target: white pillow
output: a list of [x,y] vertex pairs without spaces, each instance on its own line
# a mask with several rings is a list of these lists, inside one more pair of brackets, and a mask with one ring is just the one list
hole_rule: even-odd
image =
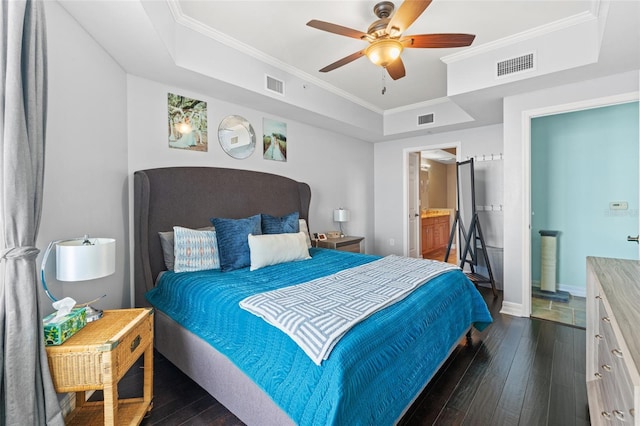
[[308,248],[312,248],[312,245],[308,228],[307,223],[305,219],[299,219],[299,231],[304,233],[305,235],[306,243]]
[[310,257],[303,231],[296,233],[272,234],[255,235],[249,234],[248,239],[251,263],[250,268],[251,271],[267,266],[292,261],[310,259]]

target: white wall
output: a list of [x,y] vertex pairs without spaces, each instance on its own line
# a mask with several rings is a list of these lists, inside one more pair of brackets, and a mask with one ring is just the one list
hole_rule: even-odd
[[504,98],[504,207],[504,296],[503,311],[515,315],[529,316],[529,301],[524,292],[530,281],[529,212],[529,183],[528,163],[529,159],[528,124],[531,116],[584,108],[588,105],[594,106],[598,104],[598,99],[602,99],[603,104],[607,102],[606,98],[638,91],[638,71],[621,74],[579,83],[561,86],[510,97]]
[[[128,76],[129,142],[129,176],[136,170],[149,168],[186,165],[223,167],[261,171],[286,176],[309,184],[312,191],[310,214],[310,232],[322,232],[338,228],[333,221],[333,209],[341,206],[351,210],[351,221],[345,224],[345,229],[349,234],[364,236],[368,252],[372,248],[373,224],[371,212],[373,208],[373,145],[369,143],[259,111],[221,101],[211,97],[133,76]],[[167,121],[167,96],[170,92],[207,101],[208,117],[208,152],[195,152],[168,147]],[[223,151],[217,139],[218,125],[226,115],[239,115],[245,117],[251,124],[256,134],[256,149],[250,157],[240,160],[232,158]],[[287,123],[287,162],[265,160],[262,156],[262,141],[263,117]]]
[[[126,109],[126,74],[57,2],[46,2],[45,7],[47,21],[49,82],[44,191],[42,219],[36,246],[43,252],[50,241],[78,237],[87,234],[96,237],[111,237],[117,240],[117,269],[114,275],[97,280],[75,283],[63,283],[55,280],[55,256],[50,256],[47,265],[47,281],[51,292],[59,298],[70,296],[80,302],[85,302],[103,294],[108,296],[94,306],[101,308],[118,308],[129,304],[129,266],[128,225]],[[41,292],[44,313],[53,312],[49,299]]]
[[[375,224],[375,242],[374,251],[379,254],[405,254],[406,240],[406,206],[404,174],[405,155],[407,151],[417,151],[428,148],[459,145],[459,154],[461,159],[479,155],[498,154],[503,152],[502,133],[502,125],[493,125],[478,128],[411,138],[375,144],[374,150],[375,190],[375,206],[374,210]],[[483,223],[483,230],[488,227],[497,231],[492,234],[485,232],[487,239],[491,238],[495,241],[494,245],[501,247],[502,240],[501,231],[503,225],[499,222],[490,225]],[[486,183],[492,187],[502,188],[501,175],[494,180]],[[501,221],[501,217],[493,215],[492,221]],[[394,240],[394,245],[390,245],[390,240]]]

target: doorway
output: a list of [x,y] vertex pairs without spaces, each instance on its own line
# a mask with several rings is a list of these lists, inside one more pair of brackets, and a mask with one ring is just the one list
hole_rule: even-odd
[[596,256],[638,259],[638,244],[626,242],[626,235],[637,235],[639,199],[638,176],[638,101],[531,118],[530,131],[531,208],[530,255],[531,316],[585,328],[586,319],[585,307],[586,287],[585,257]]
[[[455,217],[457,193],[456,188],[456,166],[458,146],[442,146],[440,147],[431,147],[411,152],[409,156],[411,161],[417,162],[417,172],[413,180],[409,176],[409,213],[418,220],[410,221],[407,241],[415,241],[416,249],[408,252],[415,253],[415,257],[444,261],[446,250],[448,245],[451,228]],[[449,263],[457,264],[456,244],[454,240],[448,259]],[[413,198],[417,199],[417,208],[411,208]],[[416,197],[410,196],[414,190]]]

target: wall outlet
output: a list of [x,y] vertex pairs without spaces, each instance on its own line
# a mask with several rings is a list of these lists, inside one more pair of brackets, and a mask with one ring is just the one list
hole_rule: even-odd
[[394,246],[395,245],[395,241],[392,237],[390,240],[389,238],[389,244],[390,246]]

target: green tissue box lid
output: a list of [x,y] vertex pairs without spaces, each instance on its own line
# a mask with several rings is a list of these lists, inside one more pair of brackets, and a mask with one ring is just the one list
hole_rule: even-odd
[[55,317],[56,313],[53,313],[43,318],[45,343],[47,345],[60,345],[78,331],[86,325],[86,307],[74,308],[70,313],[59,319],[54,323],[50,320]]

